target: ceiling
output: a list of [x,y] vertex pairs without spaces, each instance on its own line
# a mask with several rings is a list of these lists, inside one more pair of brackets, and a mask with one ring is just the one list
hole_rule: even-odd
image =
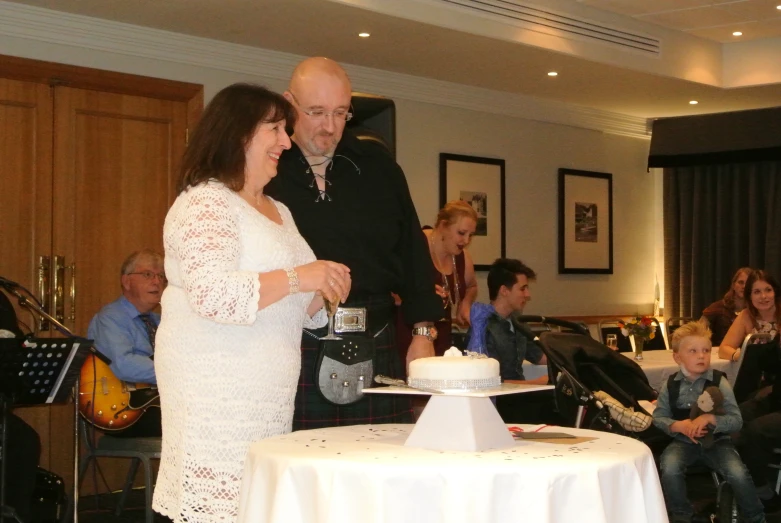
[[[607,64],[543,48],[469,33],[355,7],[339,0],[13,0],[18,3],[306,56],[323,55],[345,63],[524,95],[639,117],[657,117],[781,106],[781,84],[727,89]],[[776,1],[754,0],[719,2],[696,0],[571,0],[572,4],[582,4],[681,29],[703,37],[727,18],[754,17],[751,23],[756,27],[780,24],[773,16],[781,14],[773,5],[769,16],[760,16]],[[691,24],[705,12],[720,13],[707,17],[709,26]],[[357,38],[359,31],[370,31],[371,38]],[[554,79],[546,75],[551,69],[560,72]],[[689,100],[699,100],[698,106],[689,105]],[[646,6],[654,4],[652,13]]]
[[[781,0],[576,0],[581,4],[629,16],[636,19],[656,24],[722,43],[781,37],[781,10],[776,8],[781,4]],[[743,33],[739,36],[732,36],[735,31]]]

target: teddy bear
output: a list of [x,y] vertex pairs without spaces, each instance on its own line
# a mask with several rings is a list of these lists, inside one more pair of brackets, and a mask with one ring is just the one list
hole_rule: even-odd
[[[724,396],[717,386],[709,386],[704,389],[702,394],[698,398],[696,404],[692,405],[690,413],[690,419],[693,420],[703,414],[723,415],[725,413],[723,405],[724,403]],[[707,433],[697,440],[706,448],[710,448],[714,442],[714,438],[713,429],[709,427]]]

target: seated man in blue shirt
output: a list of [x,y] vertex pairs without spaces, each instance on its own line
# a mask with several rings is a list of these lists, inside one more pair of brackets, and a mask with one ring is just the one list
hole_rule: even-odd
[[[158,307],[166,281],[163,269],[163,257],[150,249],[132,253],[122,264],[120,278],[122,294],[117,300],[105,306],[93,317],[88,329],[88,337],[94,340],[96,348],[111,360],[110,369],[118,379],[131,383],[156,384],[153,359],[154,349],[154,336],[161,317],[153,310]],[[112,435],[129,437],[150,436],[161,436],[159,408],[152,407],[141,418],[125,430],[111,433]]]
[[[500,258],[492,264],[487,277],[490,305],[474,303],[470,313],[472,325],[467,349],[484,353],[499,361],[502,381],[513,383],[547,384],[548,374],[532,380],[525,380],[522,365],[525,360],[541,365],[547,364],[547,358],[540,348],[523,334],[524,327],[515,320],[515,316],[522,314],[526,304],[531,298],[529,283],[536,279],[536,273],[519,260]],[[538,423],[550,421],[553,407],[551,391],[497,396],[497,409],[507,423]]]

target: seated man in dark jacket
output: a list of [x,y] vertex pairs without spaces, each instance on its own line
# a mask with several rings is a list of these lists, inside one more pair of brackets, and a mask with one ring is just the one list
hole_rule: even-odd
[[503,381],[515,383],[524,383],[547,384],[547,375],[531,380],[525,380],[522,367],[523,361],[527,360],[534,364],[545,365],[548,361],[538,346],[528,340],[521,331],[523,327],[514,320],[515,316],[523,313],[526,303],[531,300],[529,282],[536,280],[536,273],[520,261],[513,259],[498,259],[492,264],[487,280],[493,313],[487,319],[485,331],[485,351],[488,356],[497,359],[500,364],[500,373]]
[[[474,304],[472,308],[472,331],[468,348],[480,352],[498,360],[500,364],[500,374],[503,382],[517,383],[548,384],[547,374],[536,379],[526,380],[523,373],[522,365],[525,360],[541,365],[547,364],[547,358],[540,348],[522,333],[524,327],[515,320],[514,316],[521,314],[527,302],[531,299],[529,283],[536,279],[536,273],[519,260],[501,258],[493,262],[487,277],[490,305]],[[550,421],[549,416],[552,409],[552,391],[497,396],[497,409],[506,422],[518,423],[522,422],[533,423]]]

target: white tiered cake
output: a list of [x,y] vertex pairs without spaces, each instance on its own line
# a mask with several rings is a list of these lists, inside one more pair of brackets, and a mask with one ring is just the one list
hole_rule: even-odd
[[413,387],[435,389],[443,391],[463,391],[478,390],[499,387],[501,383],[498,361],[481,354],[471,353],[463,356],[459,349],[452,347],[441,357],[421,358],[410,362],[408,384]]

